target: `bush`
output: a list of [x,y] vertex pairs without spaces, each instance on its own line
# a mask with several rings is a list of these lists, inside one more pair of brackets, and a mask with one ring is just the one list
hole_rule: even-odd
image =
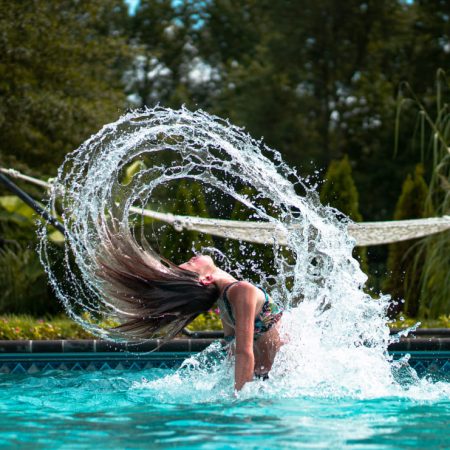
[[[35,213],[16,196],[1,196],[0,201],[0,237],[0,313],[43,315],[60,313],[62,309],[48,282],[46,273],[40,262],[36,249],[38,243],[36,234]],[[56,254],[62,255],[60,244],[62,237],[61,233],[54,231],[50,233],[51,243],[55,246]]]
[[[320,192],[320,199],[322,204],[332,206],[356,222],[362,222],[362,217],[359,211],[359,196],[352,174],[350,162],[346,154],[343,159],[331,161],[325,176],[325,181],[322,186]],[[362,270],[366,273],[368,272],[367,257],[367,251],[365,247],[359,247],[354,250],[354,254],[360,262]]]
[[[29,315],[16,315],[9,314],[0,316],[0,340],[18,340],[22,339],[27,340],[31,339],[40,340],[65,339],[95,339],[96,337],[72,320],[67,317],[62,315],[51,318],[42,319],[36,318]],[[221,330],[222,328],[221,321],[216,311],[212,310],[197,317],[187,328],[192,331]],[[113,326],[118,324],[110,323],[104,324],[104,326]]]
[[[420,320],[420,328],[450,328],[450,315],[442,315],[435,319]],[[417,324],[419,320],[415,318],[412,318],[406,315],[404,315],[395,321],[389,323],[390,328],[407,328],[413,326]]]
[[208,331],[222,330],[222,324],[219,316],[217,310],[211,310],[198,316],[194,321],[189,324],[187,328],[191,331],[203,331],[210,330]]
[[63,339],[93,339],[92,335],[75,322],[64,316],[60,316],[50,319],[37,319],[28,315],[2,315],[0,318],[0,339],[5,340],[33,339],[40,340]]
[[[96,338],[75,322],[64,316],[58,316],[53,318],[43,319],[39,319],[26,315],[4,315],[0,317],[0,340],[17,340],[21,339],[28,340],[32,339],[37,340],[68,339],[94,339]],[[214,309],[197,317],[187,328],[191,331],[222,330],[222,327],[219,316]],[[450,316],[441,315],[438,319],[432,320],[426,320],[421,322],[421,328],[450,328]],[[416,324],[418,320],[406,316],[389,324],[390,328],[406,328]]]

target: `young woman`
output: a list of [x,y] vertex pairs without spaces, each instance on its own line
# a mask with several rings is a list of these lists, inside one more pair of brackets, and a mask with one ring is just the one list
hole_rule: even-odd
[[251,381],[256,377],[265,379],[272,366],[276,354],[281,345],[279,327],[282,311],[266,292],[245,281],[239,281],[229,274],[216,266],[210,256],[198,255],[178,267],[198,274],[199,281],[203,286],[215,285],[220,292],[218,303],[226,340],[233,341],[235,357],[235,390],[240,390],[246,382]]
[[122,324],[115,328],[118,333],[134,338],[149,338],[157,332],[165,332],[169,340],[200,314],[207,311],[217,302],[219,306],[225,337],[230,343],[235,356],[235,389],[239,390],[255,377],[265,379],[272,366],[276,354],[282,343],[279,334],[279,328],[282,311],[266,292],[250,283],[238,280],[215,265],[211,257],[203,255],[195,256],[185,263],[178,266],[156,254],[150,247],[142,248],[130,235],[120,238],[116,235],[107,233],[106,242],[97,259],[97,274],[101,281],[101,288],[109,305],[112,306]]

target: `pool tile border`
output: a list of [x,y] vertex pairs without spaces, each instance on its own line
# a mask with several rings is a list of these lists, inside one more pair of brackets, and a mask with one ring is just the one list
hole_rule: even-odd
[[[56,340],[40,341],[34,340],[0,341],[0,373],[9,374],[26,373],[30,374],[52,370],[81,371],[112,370],[136,370],[177,368],[188,357],[194,353],[201,351],[218,339],[204,338],[195,339],[177,339],[164,343],[159,340],[149,340],[140,344],[120,343],[114,343],[102,340]],[[450,379],[450,337],[432,337],[416,338],[402,338],[398,343],[390,344],[389,351],[395,360],[406,354],[410,354],[409,364],[417,371],[420,376],[429,375],[443,376]]]
[[[59,371],[84,372],[110,370],[128,370],[137,371],[149,369],[174,369],[179,368],[184,360],[193,354],[189,352],[168,352],[137,354],[121,353],[99,353],[67,353],[15,354],[3,355],[0,359],[0,374],[33,374],[46,371]],[[430,355],[425,352],[412,352],[410,356],[409,365],[416,370],[419,376],[434,376],[450,380],[450,352],[441,352]],[[406,354],[404,353],[395,353],[394,360]]]
[[153,339],[138,343],[116,343],[104,340],[0,340],[0,354],[11,353],[72,353],[76,352],[80,353],[93,352],[121,352],[125,351],[130,352],[193,352],[202,350],[216,340],[214,339],[199,339],[176,339],[164,343],[158,339]]
[[0,360],[0,373],[7,374],[27,373],[32,374],[44,371],[60,370],[64,371],[81,372],[112,370],[134,370],[157,369],[171,369],[178,368],[181,364],[191,353],[162,353],[155,355],[154,353],[141,355],[119,354],[114,354],[98,352],[99,353],[70,353],[60,354],[56,353],[26,354],[15,354],[4,355]]

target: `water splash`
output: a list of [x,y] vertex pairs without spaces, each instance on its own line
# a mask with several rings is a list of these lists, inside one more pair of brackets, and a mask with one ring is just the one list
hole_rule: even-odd
[[[374,395],[396,382],[387,353],[389,334],[385,314],[389,298],[385,295],[375,300],[362,289],[367,278],[351,254],[355,243],[347,232],[347,222],[338,219],[336,211],[319,203],[316,192],[283,162],[280,154],[227,121],[200,111],[176,110],[158,107],[124,115],[116,122],[105,126],[74,152],[68,155],[58,174],[48,208],[60,210],[66,231],[64,265],[56,261],[44,225],[41,229],[40,254],[52,284],[70,316],[87,329],[103,338],[120,339],[109,327],[118,320],[116,308],[109,303],[96,272],[96,256],[105,223],[113,217],[119,233],[131,233],[138,242],[143,235],[155,246],[164,227],[132,213],[131,206],[176,213],[170,206],[174,188],[182,180],[201,185],[213,218],[229,219],[232,210],[229,206],[239,201],[251,220],[267,221],[286,231],[292,225],[299,225],[296,232],[289,231],[287,247],[269,246],[274,255],[272,273],[258,269],[250,244],[240,243],[241,255],[248,256],[237,260],[225,252],[229,240],[216,240],[221,266],[239,276],[249,268],[259,283],[269,289],[273,297],[291,310],[282,321],[290,342],[282,348],[273,368],[271,380],[284,380],[285,392],[317,392],[317,387],[327,395],[346,392]],[[224,391],[231,376],[224,362],[213,366],[201,363],[190,365],[175,376],[199,380],[198,391],[209,391],[216,385],[216,394]],[[264,384],[266,391],[278,392],[272,381]],[[140,169],[127,178],[127,169],[133,166]],[[254,383],[247,389],[255,389],[261,383]],[[171,378],[172,387],[177,385],[176,378]]]

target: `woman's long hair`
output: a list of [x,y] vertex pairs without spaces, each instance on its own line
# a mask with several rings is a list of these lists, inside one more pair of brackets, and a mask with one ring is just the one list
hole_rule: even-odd
[[117,232],[105,226],[102,242],[96,258],[96,274],[101,283],[101,290],[107,304],[113,308],[121,324],[113,329],[131,338],[138,339],[148,338],[163,332],[166,340],[171,339],[200,314],[209,310],[217,300],[220,290],[213,284],[205,286],[200,283],[198,274],[181,268],[156,253],[144,239],[140,246],[129,231]]

